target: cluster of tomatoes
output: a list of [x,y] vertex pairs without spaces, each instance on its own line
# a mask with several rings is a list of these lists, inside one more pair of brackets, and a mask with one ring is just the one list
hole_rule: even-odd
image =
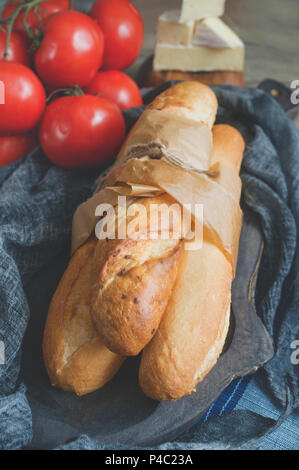
[[61,167],[80,167],[107,166],[119,148],[125,136],[125,122],[121,111],[142,104],[140,92],[135,82],[121,70],[130,66],[137,58],[142,46],[144,32],[142,18],[130,0],[96,0],[88,14],[76,11],[71,0],[15,0],[6,2],[0,21],[0,81],[4,99],[2,104],[0,91],[0,167],[25,155],[39,143],[47,157]]

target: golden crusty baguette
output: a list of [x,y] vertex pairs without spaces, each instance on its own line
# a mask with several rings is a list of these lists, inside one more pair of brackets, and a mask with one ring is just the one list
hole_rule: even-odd
[[[91,312],[94,323],[103,342],[112,351],[121,355],[129,356],[138,354],[152,338],[159,325],[172,292],[182,251],[182,244],[180,239],[156,240],[149,237],[145,240],[131,240],[127,238],[123,240],[100,240],[95,251],[95,267],[94,276],[95,282],[92,289],[92,305]],[[147,108],[154,110],[162,110],[172,115],[181,116],[204,123],[211,129],[215,120],[217,109],[217,99],[211,89],[197,82],[184,82],[176,85],[158,96]],[[176,202],[169,196],[164,194],[158,197],[138,199],[138,203],[144,205],[149,214],[151,205],[170,205]],[[120,155],[124,154],[122,148]],[[136,125],[131,132],[135,131]]]
[[101,341],[92,323],[90,312],[90,294],[92,279],[93,254],[97,241],[95,237],[78,250],[74,255],[56,291],[51,303],[45,327],[43,343],[43,353],[45,365],[52,384],[68,391],[73,391],[79,395],[87,394],[103,386],[118,370],[124,359],[108,350]]
[[[229,325],[231,294],[231,285],[233,277],[232,267],[223,254],[216,246],[208,242],[204,241],[201,249],[197,251],[183,251],[180,267],[173,292],[157,333],[146,347],[143,352],[139,373],[139,381],[142,389],[146,395],[157,400],[174,400],[191,393],[195,387],[207,374],[215,364],[223,348]],[[244,141],[238,131],[228,125],[220,125],[213,128],[214,142],[212,164],[220,161],[228,163],[238,174],[244,151]],[[241,182],[238,189],[234,188],[234,197],[240,198]],[[230,223],[227,219],[223,223]]]
[[[99,277],[93,278],[95,249],[99,242],[95,238],[88,241],[75,252],[53,298],[49,311],[44,333],[43,346],[43,352],[46,368],[52,384],[66,390],[74,391],[80,395],[91,392],[102,386],[116,373],[123,361],[123,357],[115,354],[106,348],[97,333],[91,320],[91,288]],[[194,120],[207,122],[211,129],[217,109],[217,100],[213,92],[207,87],[197,82],[187,82],[176,85],[166,92],[151,105],[151,109],[163,109],[168,112],[187,117]],[[177,242],[173,250],[173,256],[178,257],[180,249]],[[148,286],[152,278],[147,270],[147,274],[143,281]],[[157,268],[153,266],[152,274]],[[130,288],[128,292],[131,296],[132,292]],[[174,273],[169,269],[172,277]],[[172,256],[170,250],[168,256]],[[101,329],[99,323],[97,329]]]

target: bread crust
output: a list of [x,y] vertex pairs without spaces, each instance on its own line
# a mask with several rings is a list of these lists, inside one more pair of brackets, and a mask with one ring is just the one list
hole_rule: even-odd
[[162,110],[169,113],[195,120],[195,121],[205,123],[211,130],[214,124],[218,105],[215,93],[208,87],[199,82],[193,81],[188,81],[184,82],[181,82],[168,89],[157,97],[147,108],[148,109]]
[[169,400],[175,400],[191,393],[197,384],[215,364],[222,350],[229,322],[228,312],[230,305],[232,274],[231,266],[218,248],[209,243],[205,243],[202,249],[195,252],[184,251],[180,270],[175,288],[157,334],[143,352],[139,373],[139,382],[144,393],[152,398],[160,401]]
[[[143,351],[139,372],[139,383],[145,394],[152,398],[160,401],[177,399],[190,394],[216,363],[224,344],[229,324],[229,317],[232,279],[233,275],[232,267],[219,248],[205,240],[200,250],[190,252],[184,251],[176,283],[173,292],[157,333],[153,339]],[[238,173],[244,150],[244,142],[239,132],[228,125],[214,126],[214,149],[211,163],[222,162],[228,163]],[[233,197],[240,197],[237,189]]]
[[[94,281],[92,289],[92,316],[99,335],[106,346],[115,353],[128,356],[137,355],[151,339],[157,330],[171,294],[176,278],[183,242],[173,232],[173,222],[171,218],[163,220],[163,228],[161,232],[163,213],[159,212],[157,218],[150,219],[150,208],[154,206],[169,206],[176,201],[167,195],[138,199],[137,204],[144,208],[147,214],[144,227],[136,238],[135,232],[124,239],[115,239],[99,240],[95,252],[94,275]],[[125,221],[127,230],[135,217],[126,217]],[[164,230],[169,238],[161,239]]]
[[152,260],[131,269],[125,274],[118,277],[105,289],[99,288],[97,298],[93,303],[93,317],[100,336],[107,347],[116,353],[129,356],[138,354],[151,339],[157,330],[171,294],[176,277],[181,251],[180,244],[171,256],[164,258]]
[[45,365],[52,385],[68,391],[73,391],[80,396],[89,393],[103,386],[117,371],[125,359],[113,353],[106,348],[100,339],[93,325],[90,314],[90,297],[93,256],[97,240],[93,238],[78,250],[74,255],[53,297],[48,314],[43,339],[43,353]]

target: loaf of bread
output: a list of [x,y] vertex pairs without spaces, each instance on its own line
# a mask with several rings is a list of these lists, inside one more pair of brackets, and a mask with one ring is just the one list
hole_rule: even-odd
[[[176,284],[157,333],[147,347],[143,351],[139,374],[139,382],[145,394],[156,400],[175,400],[191,393],[195,387],[207,374],[215,364],[223,348],[227,333],[230,319],[231,287],[233,276],[232,267],[223,254],[214,244],[204,240],[201,250],[195,251],[189,251],[183,250],[180,270],[178,274]],[[238,174],[244,151],[244,141],[238,131],[228,125],[218,125],[213,128],[213,151],[211,164],[218,162],[225,162]],[[241,180],[239,185],[232,195],[239,200],[241,192]]]
[[98,240],[94,237],[74,254],[52,300],[48,314],[44,333],[43,352],[45,365],[52,385],[68,391],[73,391],[78,395],[84,395],[102,387],[117,371],[123,362],[124,358],[115,354],[105,347],[93,325],[90,313],[90,295],[92,283],[92,272],[94,251]]
[[[102,387],[117,372],[125,357],[143,352],[139,375],[140,385],[147,395],[158,400],[173,400],[190,393],[216,362],[222,350],[229,324],[231,287],[234,268],[217,245],[205,240],[201,250],[187,252],[184,239],[178,235],[164,239],[155,235],[160,234],[164,221],[158,218],[154,226],[144,228],[151,236],[141,239],[128,236],[123,239],[98,239],[93,235],[75,252],[51,302],[44,333],[43,350],[45,364],[52,385],[83,395]],[[198,82],[184,82],[176,85],[160,95],[149,105],[148,110],[164,111],[164,118],[178,116],[204,125],[212,130],[217,110],[217,99],[212,90]],[[243,139],[236,130],[228,126],[214,126],[214,145],[211,165],[224,161],[238,174],[244,148]],[[137,197],[131,205],[140,204],[148,211],[152,204],[169,206],[175,202],[171,196],[162,191],[153,197]],[[227,178],[222,178],[221,171],[215,180],[229,192],[235,200],[239,200],[241,185],[235,182],[232,188]],[[128,139],[120,152],[116,162],[118,166],[122,165]],[[175,232],[176,227],[169,220],[163,228],[171,234]],[[138,127],[138,122],[131,131],[131,137]]]

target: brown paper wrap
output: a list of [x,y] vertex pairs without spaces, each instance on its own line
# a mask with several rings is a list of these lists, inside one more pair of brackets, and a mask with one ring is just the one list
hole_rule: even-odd
[[192,210],[196,204],[202,204],[204,208],[204,239],[216,245],[225,255],[235,271],[237,259],[238,243],[242,222],[242,214],[239,204],[239,197],[241,184],[240,179],[230,167],[223,163],[216,163],[210,170],[209,165],[212,147],[212,134],[206,125],[191,120],[168,114],[162,111],[151,110],[144,113],[131,132],[119,154],[115,166],[105,179],[103,188],[77,209],[73,221],[72,253],[87,240],[93,231],[97,221],[95,215],[96,207],[101,204],[117,205],[118,195],[125,195],[129,198],[148,197],[166,192],[183,206],[191,207],[192,216],[197,216]]
[[163,111],[151,110],[146,110],[142,115],[130,133],[116,160],[116,167],[131,158],[139,158],[145,155],[149,155],[154,159],[160,159],[165,156],[169,162],[186,169],[195,171],[208,170],[212,148],[212,134],[209,128],[205,124],[188,119],[183,117],[171,115]]

